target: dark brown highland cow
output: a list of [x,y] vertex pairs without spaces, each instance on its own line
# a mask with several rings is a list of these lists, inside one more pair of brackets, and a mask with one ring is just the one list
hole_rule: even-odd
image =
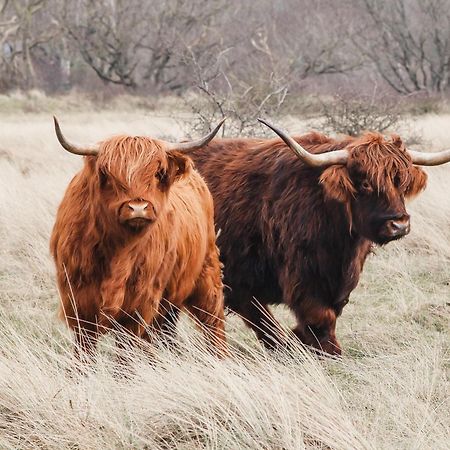
[[226,354],[223,318],[223,296],[220,264],[215,239],[212,197],[202,178],[193,168],[187,153],[208,143],[217,132],[221,124],[205,138],[189,143],[173,144],[144,137],[118,136],[105,141],[95,148],[79,148],[65,141],[55,118],[56,134],[61,145],[69,152],[84,156],[84,167],[72,180],[59,207],[51,238],[51,250],[56,264],[57,278],[62,304],[62,315],[75,332],[78,351],[91,353],[95,348],[98,337],[114,325],[119,324],[134,335],[146,338],[145,325],[158,320],[158,310],[162,297],[179,308],[186,308],[203,324],[208,326],[208,335],[219,354]]
[[[224,267],[224,283],[231,288],[226,294],[226,304],[246,320],[266,346],[274,346],[281,338],[279,327],[271,316],[267,304],[285,302],[295,314],[298,323],[293,331],[303,343],[331,354],[341,354],[341,349],[335,334],[336,320],[357,284],[366,258],[374,243],[382,245],[405,236],[410,230],[410,219],[405,207],[405,198],[413,197],[426,187],[426,174],[416,165],[437,165],[450,161],[450,151],[431,154],[407,151],[399,136],[386,139],[377,133],[368,133],[358,138],[333,139],[317,133],[312,133],[293,139],[271,126],[284,140],[239,139],[217,140],[191,154],[197,168],[205,178],[215,201],[216,228],[221,230],[218,241]],[[175,320],[176,312],[170,319]]]

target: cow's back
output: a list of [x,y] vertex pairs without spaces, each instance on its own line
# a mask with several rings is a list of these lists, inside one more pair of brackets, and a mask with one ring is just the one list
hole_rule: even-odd
[[238,311],[241,298],[249,292],[260,299],[265,298],[275,303],[281,296],[276,275],[272,267],[273,261],[270,248],[266,246],[264,235],[265,224],[264,209],[267,205],[267,198],[270,193],[270,187],[276,155],[258,153],[257,148],[262,141],[254,139],[237,139],[235,140],[217,140],[212,142],[205,148],[195,151],[192,155],[195,165],[206,181],[214,200],[216,229],[220,232],[217,241],[224,266],[224,283],[232,289],[226,295],[227,305]]

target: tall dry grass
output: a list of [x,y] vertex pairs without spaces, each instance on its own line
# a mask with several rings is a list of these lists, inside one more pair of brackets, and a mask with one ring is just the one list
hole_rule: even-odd
[[[70,332],[56,318],[58,299],[47,244],[57,205],[69,180],[81,165],[81,160],[60,150],[53,135],[51,116],[46,113],[0,115],[0,449],[48,449],[199,449],[449,449],[450,435],[449,331],[450,327],[450,166],[429,169],[428,191],[410,205],[412,232],[406,239],[379,249],[370,257],[361,281],[338,323],[338,333],[345,353],[341,360],[316,360],[298,346],[276,354],[266,353],[237,317],[227,317],[227,329],[234,356],[220,362],[205,352],[201,335],[184,319],[174,346],[158,349],[155,361],[139,350],[128,350],[129,367],[117,367],[112,337],[104,339],[97,362],[80,373],[72,356]],[[92,142],[118,132],[180,137],[180,129],[170,120],[138,112],[108,112],[100,113],[61,113],[60,120],[67,136],[79,142]],[[415,124],[435,148],[450,147],[450,132],[443,133],[441,125],[450,119],[428,117]],[[275,311],[286,325],[293,320],[284,308]]]

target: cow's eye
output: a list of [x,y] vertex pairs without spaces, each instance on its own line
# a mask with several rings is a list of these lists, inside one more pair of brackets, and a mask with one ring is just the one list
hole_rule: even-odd
[[112,182],[111,178],[106,171],[100,170],[99,176],[100,182],[101,187],[104,188],[111,187]]
[[163,183],[165,182],[167,178],[167,174],[165,170],[161,169],[155,173],[155,176],[158,181],[158,182]]
[[361,182],[360,187],[361,191],[368,193],[372,192],[372,187],[370,183],[366,180],[365,180]]

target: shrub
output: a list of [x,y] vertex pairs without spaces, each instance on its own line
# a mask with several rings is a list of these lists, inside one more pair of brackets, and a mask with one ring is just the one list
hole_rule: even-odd
[[332,101],[326,103],[322,102],[322,115],[324,119],[317,127],[327,133],[335,133],[356,136],[365,131],[375,131],[382,132],[399,124],[401,120],[401,108],[398,103],[394,99],[387,97],[380,97],[376,99],[374,96],[351,96],[335,95]]

